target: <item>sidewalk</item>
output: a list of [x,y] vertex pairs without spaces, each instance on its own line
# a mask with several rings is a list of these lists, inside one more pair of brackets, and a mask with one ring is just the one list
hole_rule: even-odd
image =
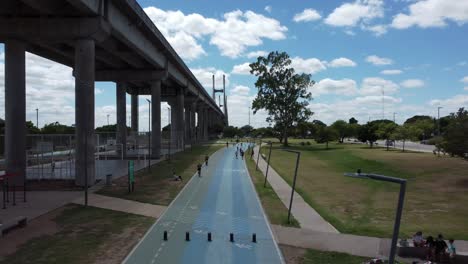
[[[107,209],[129,213],[151,217],[155,218],[159,218],[163,214],[167,207],[166,206],[156,205],[129,200],[90,193],[88,197],[88,205],[100,208]],[[84,196],[74,200],[73,203],[83,205],[84,203]]]
[[[296,191],[293,198],[292,214],[299,223],[302,228],[322,232],[326,232],[338,234],[340,232],[318,214],[313,208],[309,206]],[[291,194],[291,187],[270,165],[268,176],[268,182],[276,193],[284,205],[288,208]],[[265,174],[267,166],[266,162],[260,155],[258,167]],[[258,147],[255,147],[255,152],[258,153]]]

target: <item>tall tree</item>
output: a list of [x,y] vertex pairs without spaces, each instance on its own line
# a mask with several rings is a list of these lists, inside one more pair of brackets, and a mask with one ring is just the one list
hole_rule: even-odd
[[386,143],[386,148],[388,152],[389,149],[389,145],[391,138],[394,134],[395,131],[398,126],[398,125],[393,122],[389,122],[387,123],[381,123],[378,125],[377,134],[381,139],[385,139]]
[[258,90],[257,95],[252,104],[252,108],[255,114],[258,110],[262,109],[266,110],[269,116],[266,120],[271,123],[275,123],[281,130],[284,145],[288,146],[288,131],[292,126],[294,122],[304,122],[313,114],[307,107],[312,96],[308,89],[314,83],[311,79],[311,74],[297,74],[291,66],[291,60],[286,52],[280,52],[276,51],[271,53],[266,57],[259,56],[256,63],[250,63],[251,73],[258,77],[255,85]]
[[334,140],[338,139],[339,136],[337,131],[334,128],[325,126],[323,128],[323,126],[318,129],[317,134],[315,139],[317,143],[325,143],[326,145],[326,149],[330,148],[329,147],[329,142]]
[[349,125],[343,120],[337,120],[330,126],[334,129],[335,129],[338,134],[340,144],[341,143],[343,143],[345,137],[349,136]]
[[362,142],[369,142],[371,148],[372,148],[374,143],[377,139],[378,137],[376,132],[377,130],[377,125],[372,123],[368,123],[364,125],[363,125],[359,128],[358,135],[358,139]]
[[442,146],[446,152],[450,153],[451,155],[455,155],[463,157],[467,157],[468,153],[468,111],[463,108],[459,108],[458,112],[450,114],[450,120],[445,132],[443,136],[444,142]]
[[405,150],[405,144],[407,140],[416,140],[421,133],[420,129],[413,125],[409,124],[404,124],[404,125],[397,127],[394,132],[394,138],[398,140],[401,140],[403,144],[402,149],[404,153]]

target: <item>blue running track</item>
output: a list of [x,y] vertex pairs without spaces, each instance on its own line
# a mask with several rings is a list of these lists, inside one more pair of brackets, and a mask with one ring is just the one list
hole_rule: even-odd
[[[244,162],[240,156],[237,160],[235,156],[236,147],[232,146],[218,151],[209,158],[209,166],[203,166],[201,177],[193,176],[178,196],[171,204],[163,215],[149,230],[143,238],[126,258],[123,263],[151,264],[155,263],[174,264],[179,263],[184,264],[205,263],[214,264],[227,263],[240,263],[244,264],[257,263],[284,263],[281,253],[275,241]],[[164,230],[168,232],[168,240],[164,242],[163,237]],[[207,241],[207,233],[212,232],[212,242]],[[185,241],[185,233],[190,232],[190,241]],[[234,242],[229,241],[229,233],[234,233]],[[257,243],[252,242],[252,233],[256,233]]]

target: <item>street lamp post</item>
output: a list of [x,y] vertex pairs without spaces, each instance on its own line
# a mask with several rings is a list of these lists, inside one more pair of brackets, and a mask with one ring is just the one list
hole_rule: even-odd
[[394,264],[395,262],[396,249],[399,232],[402,213],[406,188],[406,179],[404,179],[375,174],[361,173],[361,169],[358,169],[357,173],[345,173],[344,175],[346,176],[364,179],[370,179],[389,182],[396,183],[400,184],[400,188],[399,197],[396,214],[391,245],[389,260],[389,264]]
[[107,114],[107,124],[109,127],[109,116],[111,115]]
[[151,162],[151,125],[151,100],[147,99],[146,99],[148,103],[149,107],[149,111],[148,126],[148,170],[151,171],[151,166],[150,168]]
[[297,154],[296,164],[294,176],[293,181],[292,189],[291,194],[289,207],[288,212],[288,223],[290,224],[291,209],[292,209],[293,198],[295,190],[297,175],[298,167],[301,153],[298,151],[283,149],[285,151]]
[[266,172],[265,176],[264,185],[263,187],[266,187],[267,178],[269,170],[270,162],[271,153],[272,149],[272,141],[267,142],[271,145],[270,146],[268,158]]

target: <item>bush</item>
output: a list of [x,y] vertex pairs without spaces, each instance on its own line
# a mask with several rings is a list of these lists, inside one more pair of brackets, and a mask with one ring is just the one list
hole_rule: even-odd
[[307,145],[311,145],[310,141],[307,141],[306,143]]

